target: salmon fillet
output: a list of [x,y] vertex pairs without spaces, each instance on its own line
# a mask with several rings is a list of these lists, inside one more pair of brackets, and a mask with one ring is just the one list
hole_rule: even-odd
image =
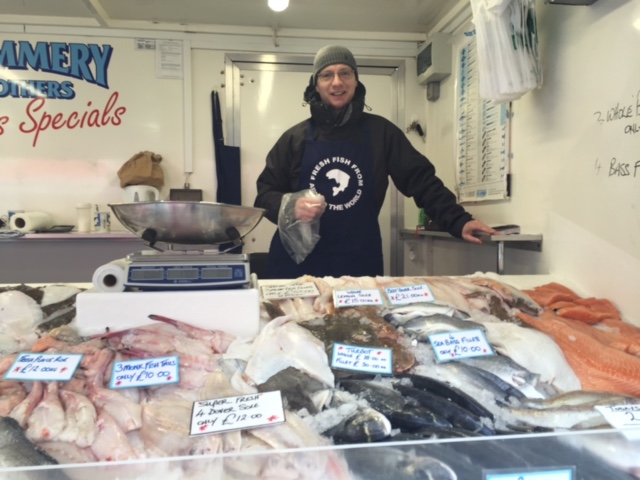
[[573,304],[570,306],[564,306],[560,308],[554,308],[553,310],[558,316],[579,321],[591,325],[599,322],[607,318],[611,318],[611,313],[603,313],[592,310],[582,305]]
[[563,285],[559,283],[555,282],[551,282],[535,288],[536,290],[551,291],[566,294],[576,298],[580,297],[574,291]]
[[576,298],[568,294],[559,292],[552,291],[538,290],[540,291],[532,290],[522,290],[527,294],[537,303],[543,307],[546,307],[558,302],[564,301],[571,302]]
[[612,331],[620,334],[626,337],[632,337],[636,339],[640,339],[640,327],[629,323],[624,322],[619,319],[615,318],[608,318],[603,320],[599,324],[603,330],[608,331]]
[[567,361],[580,380],[583,388],[587,390],[600,390],[636,396],[640,396],[640,359],[624,352],[605,345],[601,343],[593,337],[569,325],[551,311],[547,310],[540,317],[534,317],[520,312],[516,315],[525,323],[551,336],[561,348]]
[[604,345],[608,346],[627,353],[630,353],[639,343],[637,338],[627,337],[613,331],[602,330],[594,327],[581,321],[561,316],[557,316],[557,320],[561,321],[570,327],[578,330],[585,334],[590,336]]
[[575,303],[586,307],[593,311],[607,314],[613,318],[621,318],[621,315],[618,309],[614,306],[612,302],[606,299],[599,299],[591,297],[586,299],[578,298],[575,301]]

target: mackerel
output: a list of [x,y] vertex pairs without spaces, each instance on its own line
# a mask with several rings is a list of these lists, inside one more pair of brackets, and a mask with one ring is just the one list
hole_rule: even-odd
[[451,423],[440,415],[423,407],[413,405],[397,391],[374,382],[359,380],[342,380],[340,384],[341,388],[366,400],[372,408],[378,411],[388,418],[394,428],[408,429],[413,430],[421,428],[434,426],[441,427],[452,427]]
[[393,376],[397,378],[405,378],[410,380],[413,386],[424,391],[428,391],[460,406],[480,417],[485,417],[494,420],[493,414],[486,408],[472,397],[463,391],[455,387],[433,378],[411,373],[397,373]]
[[400,392],[403,396],[413,398],[422,406],[445,418],[455,427],[475,433],[487,436],[494,435],[493,431],[485,425],[479,417],[458,405],[434,394],[421,390],[417,388],[404,385],[398,383],[394,385],[394,389]]

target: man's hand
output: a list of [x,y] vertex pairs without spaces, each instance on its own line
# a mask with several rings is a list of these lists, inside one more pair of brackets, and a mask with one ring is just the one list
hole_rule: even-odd
[[296,220],[303,222],[309,222],[322,214],[325,210],[326,204],[322,195],[318,195],[317,197],[311,198],[304,197],[297,199],[294,209],[294,213]]
[[473,243],[478,244],[482,244],[482,240],[478,236],[483,234],[490,235],[497,235],[500,233],[482,222],[477,220],[471,220],[465,224],[462,230],[462,238],[467,241]]

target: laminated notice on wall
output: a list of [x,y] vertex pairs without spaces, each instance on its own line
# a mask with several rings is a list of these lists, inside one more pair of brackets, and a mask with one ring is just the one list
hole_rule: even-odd
[[156,78],[175,78],[179,79],[183,77],[183,44],[181,40],[158,40],[156,43]]
[[459,51],[456,96],[456,186],[459,202],[507,199],[509,197],[508,184],[510,147],[509,142],[509,104],[501,104],[480,98],[478,62],[475,35],[471,41]]

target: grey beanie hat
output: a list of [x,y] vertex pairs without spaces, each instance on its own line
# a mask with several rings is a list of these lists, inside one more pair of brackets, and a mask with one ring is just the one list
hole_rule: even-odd
[[344,64],[349,66],[354,70],[357,80],[358,78],[357,65],[354,57],[350,50],[342,46],[330,45],[322,48],[315,54],[313,69],[313,80],[315,85],[317,82],[317,76],[322,70],[328,66],[336,64]]

